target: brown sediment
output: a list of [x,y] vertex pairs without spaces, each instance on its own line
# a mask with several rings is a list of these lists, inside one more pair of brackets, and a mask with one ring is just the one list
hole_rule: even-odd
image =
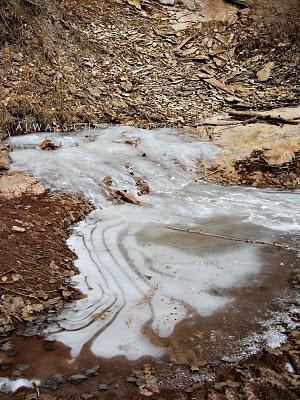
[[[199,317],[195,311],[191,310],[193,318],[178,323],[170,337],[162,340],[155,335],[149,327],[145,331],[153,342],[164,347],[168,348],[170,358],[173,362],[196,365],[213,363],[227,355],[231,357],[234,353],[238,358],[239,353],[246,355],[246,343],[242,344],[242,340],[252,333],[261,334],[265,328],[259,324],[284,309],[279,299],[296,299],[296,291],[290,289],[290,275],[298,270],[297,250],[291,251],[252,244],[246,244],[258,246],[258,253],[262,264],[261,271],[256,275],[251,276],[245,281],[230,289],[214,289],[212,293],[217,296],[224,296],[233,300],[228,305],[215,312],[211,316]],[[221,254],[225,251],[236,248],[237,243],[222,239],[201,236],[188,232],[167,232],[155,238],[162,244],[172,246],[188,252],[192,251],[204,257],[208,254]],[[247,232],[248,237],[264,237],[272,234],[266,229],[259,229],[252,226],[235,227],[233,220],[215,218],[207,222],[203,221],[201,225],[212,231],[213,230],[224,233],[233,232],[235,228],[241,237]],[[146,231],[141,240],[146,242],[151,236]],[[262,339],[258,344],[258,348],[263,348],[265,344]]]
[[73,224],[80,220],[92,209],[91,205],[84,200],[69,196],[54,196],[49,193],[35,180],[25,175],[18,173],[1,177],[0,210],[1,215],[0,228],[0,256],[1,332],[14,329],[18,323],[34,321],[39,314],[62,307],[66,301],[70,301],[79,297],[79,292],[67,280],[78,272],[73,264],[75,256],[67,246],[66,241],[70,233],[67,229]]

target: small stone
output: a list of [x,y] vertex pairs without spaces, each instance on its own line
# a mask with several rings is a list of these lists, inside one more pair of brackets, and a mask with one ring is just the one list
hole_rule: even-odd
[[133,89],[133,84],[129,81],[125,81],[127,82],[122,82],[121,85],[122,90],[126,92],[131,92]]
[[228,363],[233,363],[234,361],[231,357],[225,356],[221,358],[222,361]]
[[168,5],[173,6],[175,5],[175,0],[159,0],[160,3],[164,5]]
[[214,388],[218,390],[221,390],[226,387],[235,388],[239,387],[241,383],[230,380],[226,380],[228,381],[219,382],[214,384]]
[[59,384],[63,384],[64,383],[64,379],[62,375],[60,374],[55,374],[50,378],[54,380]]
[[20,197],[24,194],[30,194],[36,196],[44,194],[46,190],[37,180],[21,172],[16,172],[1,176],[0,177],[0,196],[4,196],[5,198],[10,199]]
[[100,98],[101,96],[101,90],[97,89],[99,88],[90,87],[88,88],[87,89],[90,95],[96,98]]
[[69,382],[74,384],[78,384],[87,379],[87,376],[83,374],[77,374],[70,376],[68,379]]
[[275,63],[273,62],[269,62],[261,69],[257,72],[257,77],[260,82],[264,82],[268,80],[270,77],[272,70],[274,67]]
[[0,170],[9,170],[11,163],[12,162],[10,156],[7,154],[1,154],[0,152]]
[[12,56],[12,60],[19,63],[22,62],[24,57],[22,53],[18,52],[20,53],[13,53]]
[[26,232],[26,229],[18,226],[13,226],[12,229],[15,233],[16,232],[22,233]]
[[103,182],[105,185],[110,186],[112,185],[112,177],[110,176],[106,176],[105,178],[104,176]]
[[110,387],[108,385],[104,384],[100,384],[98,387],[99,391],[106,391],[110,389]]
[[99,366],[95,366],[91,368],[90,368],[85,371],[85,375],[89,377],[97,376],[99,371]]
[[136,377],[132,376],[131,376],[127,378],[127,382],[131,382],[136,383],[137,379]]
[[42,387],[48,389],[52,391],[54,391],[58,390],[59,386],[58,384],[50,379],[50,380],[47,381],[42,384]]
[[43,140],[39,145],[39,148],[42,150],[55,150],[59,148],[61,146],[54,143],[54,142],[48,139]]

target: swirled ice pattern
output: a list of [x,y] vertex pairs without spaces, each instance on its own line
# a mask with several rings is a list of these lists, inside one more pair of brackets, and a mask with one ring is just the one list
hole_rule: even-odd
[[[77,265],[82,273],[73,279],[86,296],[63,311],[49,335],[71,347],[73,356],[77,356],[86,345],[98,356],[110,357],[123,354],[130,359],[136,359],[143,355],[162,356],[166,351],[159,339],[169,337],[178,322],[196,315],[208,316],[234,299],[216,294],[214,290],[241,286],[262,269],[260,247],[239,243],[224,246],[218,242],[186,238],[186,234],[169,231],[170,226],[186,229],[208,228],[214,233],[232,233],[238,229],[239,236],[247,237],[255,227],[264,231],[263,239],[270,240],[273,232],[299,231],[300,225],[299,193],[286,193],[278,191],[219,187],[202,183],[196,171],[197,160],[213,160],[219,152],[217,148],[194,137],[171,130],[150,131],[125,127],[113,127],[105,129],[73,134],[40,134],[12,138],[14,169],[25,169],[53,189],[84,194],[93,201],[97,208],[86,220],[77,225],[69,241],[69,245],[78,255]],[[141,197],[142,205],[113,205],[105,198],[102,181],[105,176],[112,176],[113,185],[132,194],[138,195],[134,177],[141,177],[149,184],[151,191],[149,195]],[[37,146],[46,136],[62,146],[54,151],[41,151]]]

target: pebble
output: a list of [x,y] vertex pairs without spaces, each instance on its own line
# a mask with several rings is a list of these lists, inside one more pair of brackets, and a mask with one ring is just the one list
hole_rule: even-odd
[[11,162],[11,157],[10,159],[9,155],[5,154],[0,154],[0,170],[8,170],[10,168]]
[[108,385],[104,384],[100,384],[98,387],[99,391],[105,391],[110,389],[110,387]]
[[90,368],[85,371],[85,375],[89,377],[97,376],[99,371],[99,366],[95,366],[91,368]]
[[62,384],[64,383],[64,379],[62,375],[60,374],[54,374],[51,379],[55,380],[57,383]]
[[26,232],[26,229],[18,226],[13,226],[12,229],[15,233],[16,232],[22,233]]
[[87,376],[83,374],[77,374],[70,376],[68,379],[69,382],[71,383],[78,384],[87,379]]
[[159,0],[160,3],[164,5],[168,5],[173,6],[175,5],[175,0]]
[[12,60],[19,63],[22,62],[24,57],[22,53],[18,52],[20,53],[13,53],[12,56]]
[[131,376],[127,378],[127,382],[131,382],[135,383],[137,380],[137,378],[133,376]]
[[61,384],[62,385],[64,383],[64,379],[62,375],[58,374],[54,374],[50,379],[43,384],[43,387],[47,388],[53,391],[57,390]]

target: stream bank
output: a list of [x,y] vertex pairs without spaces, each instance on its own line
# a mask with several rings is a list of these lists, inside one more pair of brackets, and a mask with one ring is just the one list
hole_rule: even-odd
[[71,285],[70,278],[78,272],[73,264],[75,256],[64,243],[70,234],[69,227],[86,216],[92,210],[92,206],[85,201],[68,196],[53,196],[37,181],[22,173],[11,173],[0,177],[1,240],[0,244],[1,264],[0,262],[1,298],[0,304],[1,312],[1,328],[0,332],[3,336],[2,346],[5,344],[5,335],[10,331],[14,332],[19,327],[22,332],[24,324],[34,322],[39,316],[62,308],[67,301],[73,301],[82,294]]

